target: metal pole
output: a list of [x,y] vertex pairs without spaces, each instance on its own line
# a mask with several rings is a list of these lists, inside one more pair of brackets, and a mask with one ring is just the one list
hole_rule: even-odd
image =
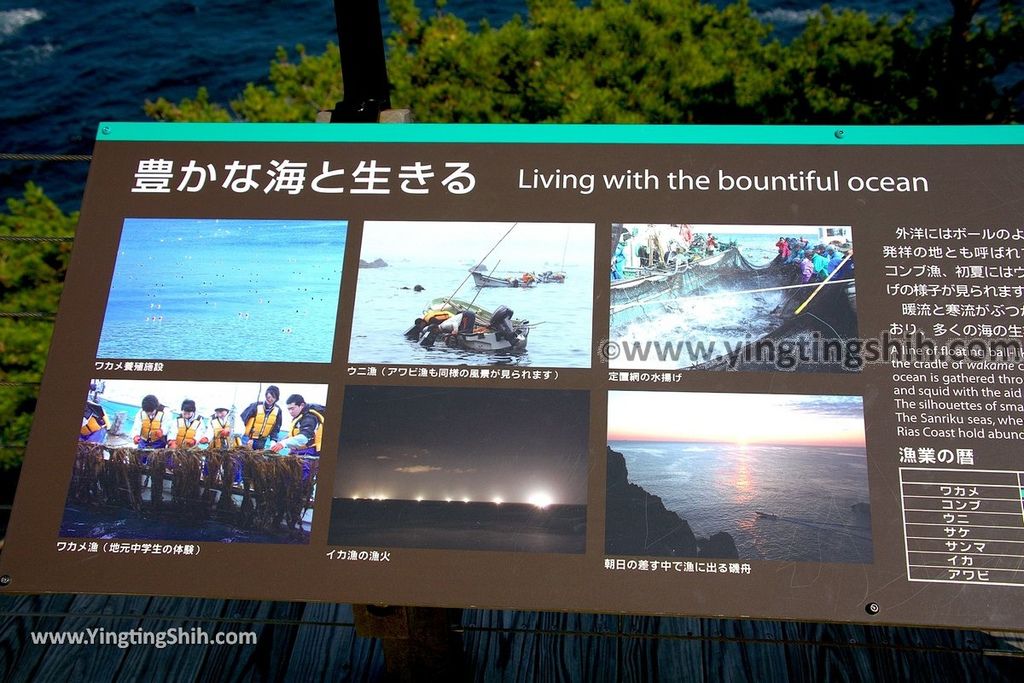
[[377,122],[381,111],[390,108],[389,87],[379,7],[377,0],[334,0],[334,4],[340,53],[344,100],[337,103],[331,114],[331,122]]

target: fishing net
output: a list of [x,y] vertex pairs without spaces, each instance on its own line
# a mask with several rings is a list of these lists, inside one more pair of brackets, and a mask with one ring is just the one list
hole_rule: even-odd
[[[754,266],[735,247],[715,256],[681,266],[676,272],[662,273],[611,284],[611,329],[613,339],[665,338],[677,326],[664,324],[666,320],[687,318],[685,327],[687,340],[730,339],[730,351],[708,361],[682,366],[703,369],[779,369],[779,342],[792,344],[843,345],[858,337],[854,286],[852,282],[828,282],[815,294],[816,284],[801,286],[799,265],[774,262],[764,266]],[[793,369],[804,371],[828,369],[821,362],[799,362]],[[734,312],[731,330],[719,327],[716,318],[728,318],[730,312]]]

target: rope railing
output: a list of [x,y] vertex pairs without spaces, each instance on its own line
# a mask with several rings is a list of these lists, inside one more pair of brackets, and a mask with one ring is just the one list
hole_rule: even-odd
[[25,236],[3,235],[0,238],[0,242],[45,243],[69,243],[74,241],[74,236],[41,237],[37,236]]
[[74,162],[91,161],[93,155],[56,154],[40,153],[0,153],[0,160],[13,161],[51,161]]
[[[90,162],[93,155],[36,153],[15,153],[5,152],[0,154],[0,161],[47,162]],[[0,243],[45,244],[62,244],[74,242],[74,236],[38,236],[0,235]],[[12,312],[0,311],[0,319],[53,322],[56,318],[53,312],[30,311]],[[0,388],[29,388],[38,390],[41,385],[41,381],[0,381]],[[0,451],[26,451],[28,443],[0,443]]]
[[[58,236],[54,237],[28,236],[0,235],[0,243],[6,242],[11,243],[34,243],[38,244],[47,243],[70,243],[74,242],[74,236]],[[25,320],[37,320],[51,322],[55,320],[55,314],[51,312],[10,312],[0,311],[0,319]]]
[[42,312],[0,312],[0,319],[24,319],[50,321],[55,321],[55,314]]

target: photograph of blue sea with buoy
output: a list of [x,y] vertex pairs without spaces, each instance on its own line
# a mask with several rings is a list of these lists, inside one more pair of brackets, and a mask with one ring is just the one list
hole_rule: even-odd
[[833,563],[872,563],[873,557],[866,452],[863,433],[863,406],[861,397],[647,392],[611,392],[609,399],[609,448],[624,457],[629,482],[660,498],[666,508],[688,523],[697,537],[707,538],[722,531],[732,536],[740,559]]
[[124,221],[97,354],[101,358],[327,363],[331,362],[347,230],[347,221],[129,218]]
[[[595,225],[590,223],[367,221],[363,231],[349,354],[349,363],[429,365],[512,365],[586,369],[591,363]],[[403,335],[437,300],[449,298],[493,312],[502,305],[513,311],[513,319],[530,322],[527,343],[523,349],[470,350],[449,345],[440,340],[428,347]],[[527,286],[476,286],[471,268],[496,279],[527,280]],[[548,271],[565,275],[561,282],[539,282]]]

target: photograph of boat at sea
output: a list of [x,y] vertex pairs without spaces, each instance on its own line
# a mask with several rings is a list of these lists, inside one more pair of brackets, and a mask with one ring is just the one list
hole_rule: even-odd
[[587,369],[591,364],[595,226],[591,223],[368,221],[364,224],[348,361],[354,363],[429,365],[485,365],[504,364]]
[[97,354],[100,358],[175,360],[198,360],[326,363],[331,362],[347,230],[347,221],[130,218],[124,221]]
[[862,399],[856,396],[788,395],[613,391],[609,393],[606,552],[613,554],[689,555],[757,560],[866,564],[874,561]]
[[556,553],[584,553],[586,534],[589,412],[590,392],[571,390],[490,389],[376,386],[348,386],[345,393],[328,541],[330,545]]
[[305,544],[309,542],[327,405],[327,385],[310,383],[92,379],[88,388],[60,533],[65,538]]
[[857,372],[861,366],[857,323],[852,230],[847,226],[667,224],[613,224],[611,237],[613,253],[610,282],[610,339],[619,353],[609,359],[610,367],[620,369],[679,369],[826,372]]

